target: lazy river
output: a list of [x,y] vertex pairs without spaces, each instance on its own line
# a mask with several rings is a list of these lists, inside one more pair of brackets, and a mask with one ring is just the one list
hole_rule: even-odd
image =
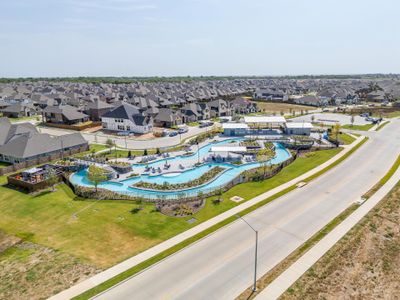
[[[224,186],[244,171],[258,167],[262,164],[258,162],[251,162],[238,165],[227,163],[212,162],[208,163],[178,172],[174,172],[156,175],[148,174],[143,174],[145,166],[142,164],[133,164],[133,173],[142,174],[142,175],[119,181],[120,182],[110,181],[103,182],[97,187],[134,197],[140,197],[152,199],[162,198],[165,199],[175,199],[181,196],[192,197],[202,193],[206,193],[217,190]],[[214,166],[224,167],[224,171],[208,182],[202,185],[178,191],[159,191],[149,190],[133,187],[132,185],[141,181],[152,183],[162,184],[166,182],[170,184],[183,183],[191,181],[200,177]],[[241,138],[235,138],[207,144],[191,155],[179,156],[168,158],[168,163],[183,163],[195,160],[199,157],[201,160],[209,155],[211,147],[217,145],[221,145],[241,141]],[[87,187],[94,187],[87,177],[87,171],[86,169],[71,175],[70,180],[72,184]],[[270,164],[279,164],[290,158],[291,154],[280,144],[276,142],[275,147],[276,156],[269,161]],[[161,167],[165,164],[166,159],[162,159],[145,165],[156,168]]]

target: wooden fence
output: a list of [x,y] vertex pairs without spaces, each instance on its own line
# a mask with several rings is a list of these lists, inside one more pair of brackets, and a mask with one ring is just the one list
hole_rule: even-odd
[[53,123],[44,123],[45,126],[71,130],[78,131],[82,131],[86,129],[96,127],[101,126],[101,122],[93,122],[89,123],[81,125],[72,125]]

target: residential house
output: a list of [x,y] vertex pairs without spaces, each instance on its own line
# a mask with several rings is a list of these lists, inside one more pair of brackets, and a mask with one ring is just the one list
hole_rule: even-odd
[[181,109],[183,123],[198,122],[196,121],[210,119],[211,115],[210,113],[210,109],[207,103],[189,103],[184,106]]
[[210,108],[210,116],[212,117],[231,116],[233,110],[229,102],[226,101],[221,99],[218,99],[207,103]]
[[37,111],[35,108],[32,103],[14,103],[0,110],[2,111],[3,116],[12,118],[29,117],[37,115]]
[[153,118],[149,116],[144,116],[140,110],[137,107],[127,103],[123,103],[123,104],[106,113],[101,117],[102,121],[103,128],[108,130],[115,131],[131,132],[134,133],[142,134],[150,132],[153,130]]
[[158,113],[155,117],[154,120],[154,124],[157,126],[162,127],[166,127],[170,128],[177,125],[181,125],[182,123],[182,117],[180,112],[179,111],[175,111],[171,109],[167,108],[160,108]]
[[58,106],[47,106],[43,111],[43,118],[44,122],[58,124],[75,125],[75,124],[87,122],[89,120],[89,116],[81,112],[76,108],[72,106],[68,105],[60,105]]
[[0,118],[0,162],[16,163],[48,156],[61,152],[61,148],[65,151],[76,149],[88,150],[88,144],[80,133],[76,133],[57,137],[53,137],[47,134],[39,133],[33,125],[29,123],[12,124],[7,118]]
[[89,117],[92,121],[101,121],[101,117],[106,113],[110,111],[114,108],[116,108],[112,105],[107,103],[107,102],[96,99],[94,102],[89,102],[87,105],[87,111],[86,111]]
[[318,96],[312,95],[308,95],[301,97],[294,100],[295,103],[304,105],[317,106],[324,106],[328,105],[328,100],[319,98]]
[[249,114],[258,112],[259,110],[257,106],[257,103],[241,97],[238,97],[231,101],[230,103],[235,113],[240,114]]

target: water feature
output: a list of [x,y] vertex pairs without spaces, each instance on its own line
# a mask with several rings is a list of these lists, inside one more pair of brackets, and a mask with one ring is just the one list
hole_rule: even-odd
[[[142,175],[116,182],[109,181],[101,183],[98,187],[112,191],[136,197],[173,199],[183,195],[188,196],[196,196],[199,192],[206,193],[219,189],[243,172],[260,166],[260,162],[251,162],[238,165],[227,163],[215,163],[217,162],[208,163],[178,172],[173,172],[165,174],[143,174],[146,165],[151,168],[162,168],[166,162],[166,158],[145,165],[139,164],[133,164],[133,173],[142,174]],[[219,166],[226,169],[212,180],[200,186],[190,188],[180,191],[156,191],[148,190],[132,187],[133,184],[142,181],[153,183],[162,184],[165,182],[170,184],[183,183],[197,179],[214,166]],[[239,142],[244,139],[236,138],[207,144],[191,155],[187,155],[168,158],[168,163],[180,163],[185,164],[197,162],[197,159],[201,161],[209,155],[211,147],[217,145]],[[290,152],[285,149],[280,143],[275,143],[275,149],[276,155],[268,163],[272,165],[282,163],[291,157]],[[70,181],[75,185],[90,187],[94,186],[87,178],[87,170],[83,170],[70,176]]]

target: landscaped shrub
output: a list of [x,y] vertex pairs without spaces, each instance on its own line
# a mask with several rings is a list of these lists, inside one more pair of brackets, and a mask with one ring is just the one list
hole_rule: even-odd
[[184,183],[170,184],[166,182],[162,184],[143,182],[143,181],[133,184],[133,187],[137,187],[142,188],[156,190],[178,190],[192,187],[201,185],[209,181],[215,177],[220,173],[226,169],[217,166],[205,172],[202,176],[201,176],[197,179]]

